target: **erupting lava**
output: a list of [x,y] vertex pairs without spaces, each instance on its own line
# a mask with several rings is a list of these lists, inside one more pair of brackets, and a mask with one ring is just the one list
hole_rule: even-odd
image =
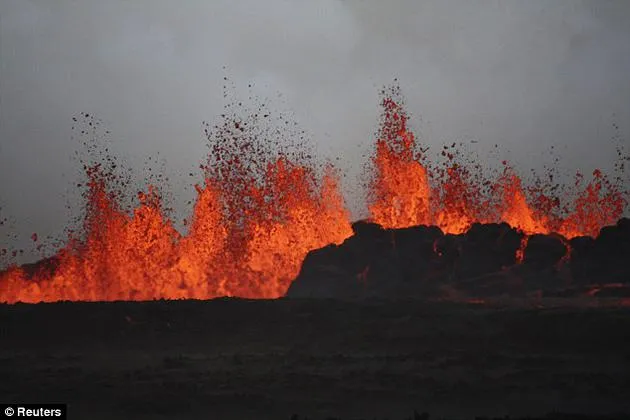
[[416,152],[415,136],[407,127],[408,117],[400,102],[391,98],[398,94],[395,87],[392,93],[383,99],[383,118],[373,161],[375,172],[370,188],[370,213],[373,221],[387,228],[401,228],[419,225],[437,225],[446,233],[457,234],[466,232],[474,222],[491,223],[505,222],[527,234],[556,232],[568,238],[579,236],[596,236],[603,226],[614,224],[623,213],[626,203],[623,192],[619,186],[614,184],[599,170],[594,171],[592,182],[580,189],[582,177],[579,173],[576,182],[575,200],[572,207],[561,207],[561,200],[549,198],[542,190],[534,192],[532,199],[528,200],[520,178],[505,160],[503,173],[494,181],[483,178],[482,174],[474,174],[470,168],[459,162],[449,146],[445,146],[441,156],[446,156],[446,163],[430,172],[427,165],[422,163],[422,156]]
[[[249,138],[243,121],[227,119],[219,129],[220,138],[211,152],[203,185],[197,187],[197,197],[186,235],[177,231],[165,213],[160,196],[154,186],[138,196],[140,204],[130,213],[122,209],[119,196],[110,189],[111,173],[101,164],[86,166],[88,179],[87,207],[83,237],[71,237],[65,247],[34,272],[15,266],[0,274],[0,303],[70,300],[108,301],[193,298],[202,299],[224,296],[255,298],[276,298],[284,295],[309,251],[333,243],[341,243],[352,234],[349,212],[345,208],[334,169],[328,166],[320,180],[313,166],[285,154],[269,161],[261,160],[259,146]],[[444,167],[430,169],[416,152],[415,138],[407,126],[407,116],[400,102],[387,94],[383,101],[383,118],[373,161],[374,171],[370,187],[369,208],[372,220],[389,229],[418,225],[437,225],[446,233],[463,233],[475,222],[506,222],[528,234],[557,232],[569,238],[582,235],[596,236],[601,227],[615,222],[623,214],[625,203],[623,193],[597,170],[593,180],[580,190],[570,212],[541,192],[529,199],[514,171],[506,163],[502,175],[495,181],[481,180],[446,148],[442,155],[448,159]]]
[[110,183],[116,177],[101,164],[86,167],[88,179],[87,210],[84,225],[85,239],[73,238],[49,263],[45,269],[30,273],[22,267],[13,267],[0,275],[0,302],[28,302],[70,300],[108,301],[192,298],[205,299],[222,296],[236,296],[254,298],[276,298],[282,296],[298,273],[303,257],[311,250],[333,243],[339,243],[352,234],[349,216],[338,188],[338,178],[333,168],[327,168],[321,180],[314,169],[283,156],[270,161],[268,149],[243,128],[243,122],[225,119],[223,125],[215,127],[219,137],[211,152],[204,185],[196,185],[197,197],[186,235],[179,234],[165,214],[161,199],[154,186],[138,196],[140,205],[130,214],[122,209],[120,193],[113,193]]

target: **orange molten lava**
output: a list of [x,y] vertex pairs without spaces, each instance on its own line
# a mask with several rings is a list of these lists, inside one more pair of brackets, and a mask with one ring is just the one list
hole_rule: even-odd
[[[530,201],[517,174],[504,161],[504,171],[498,180],[480,183],[472,176],[470,171],[454,160],[453,154],[443,151],[442,155],[447,157],[446,168],[436,172],[437,176],[431,177],[420,156],[415,154],[415,137],[407,128],[408,117],[400,104],[387,96],[383,101],[384,117],[373,160],[375,173],[370,187],[371,199],[369,205],[372,220],[388,228],[403,228],[418,225],[437,225],[446,233],[458,234],[466,232],[473,223],[505,222],[527,234],[556,232],[568,238],[579,236],[596,236],[603,226],[614,224],[623,214],[626,202],[622,192],[598,170],[594,171],[592,181],[580,190],[582,176],[578,175],[576,198],[571,210],[564,216],[559,202],[541,194]],[[483,184],[490,185],[487,193],[482,190]]]
[[[229,199],[254,208],[241,224],[227,216],[223,207],[225,195],[235,192],[210,179],[206,179],[206,186],[197,188],[198,194],[188,235],[180,235],[164,215],[160,199],[153,188],[139,197],[141,204],[129,215],[121,210],[114,196],[108,192],[100,167],[90,168],[88,216],[86,220],[88,236],[84,242],[72,241],[58,253],[58,263],[53,273],[39,272],[31,279],[22,268],[12,268],[0,276],[0,302],[29,302],[71,300],[88,300],[93,301],[171,299],[186,298],[206,299],[221,296],[237,296],[253,298],[276,298],[282,296],[298,273],[302,261],[308,251],[333,243],[339,243],[352,234],[348,213],[344,207],[334,173],[329,170],[317,187],[313,171],[279,158],[275,164],[270,165],[262,184],[250,179],[250,189]],[[263,201],[265,184],[274,190],[272,203]]]
[[[161,199],[155,186],[138,195],[140,204],[130,213],[123,210],[118,197],[109,190],[107,171],[97,164],[88,168],[89,188],[84,237],[70,239],[50,263],[53,267],[33,273],[15,266],[0,274],[0,303],[70,300],[108,301],[193,298],[202,299],[224,296],[255,298],[276,298],[284,295],[308,252],[331,243],[340,243],[352,234],[350,219],[338,187],[338,177],[330,167],[320,180],[313,169],[283,156],[263,166],[262,172],[254,173],[237,150],[227,159],[218,159],[208,169],[204,185],[196,186],[197,197],[186,235],[179,233],[165,214]],[[463,233],[475,222],[506,222],[527,234],[557,232],[569,238],[581,235],[597,235],[601,227],[615,222],[623,213],[625,203],[622,195],[599,171],[595,171],[593,181],[579,191],[571,210],[564,214],[559,203],[544,196],[528,197],[517,174],[506,164],[502,175],[495,181],[481,183],[445,149],[446,167],[430,172],[416,153],[416,139],[407,126],[407,116],[399,102],[390,97],[383,100],[384,116],[373,160],[374,174],[370,188],[369,211],[373,220],[387,228],[398,228],[416,225],[436,225],[448,233]]]

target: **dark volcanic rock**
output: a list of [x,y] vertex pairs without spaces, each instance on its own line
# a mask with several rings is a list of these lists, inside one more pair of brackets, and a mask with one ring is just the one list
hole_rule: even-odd
[[343,258],[349,254],[346,250],[335,245],[329,245],[329,246],[309,252],[303,262],[301,270],[298,276],[303,281],[297,282],[293,282],[289,289],[288,295],[292,296],[321,298],[344,297],[348,298],[357,297],[361,291],[356,283],[357,279],[352,277],[349,271],[343,268],[348,262]]
[[602,228],[598,237],[594,239],[583,237],[574,238],[570,241],[571,249],[571,268],[573,279],[578,284],[590,284],[623,283],[630,282],[630,219],[623,218],[615,225]]
[[500,224],[483,224],[475,223],[465,235],[460,235],[462,243],[462,250],[457,268],[457,278],[463,280],[498,272],[516,263],[515,253],[519,248],[523,234],[504,223]]
[[559,262],[561,258],[565,256],[568,252],[567,247],[564,243],[565,239],[556,235],[547,235],[537,234],[529,237],[524,253],[524,258],[523,263],[540,269],[552,267]]
[[625,218],[619,220],[615,226],[610,226],[602,228],[599,235],[595,241],[595,247],[591,263],[601,278],[598,283],[613,283],[630,282],[630,219]]
[[582,285],[588,284],[590,279],[591,279],[598,274],[594,271],[599,267],[593,264],[593,258],[595,246],[595,239],[590,237],[577,237],[570,240],[570,267],[572,279],[574,283]]
[[439,258],[435,251],[436,244],[444,238],[442,231],[436,227],[418,226],[403,229],[391,230],[390,233],[394,241],[395,253],[395,257],[400,267],[402,280],[406,284],[412,283],[438,275],[439,267],[438,268]]
[[[438,283],[421,281],[434,277],[440,277],[442,273],[440,259],[434,252],[435,241],[445,237],[439,228],[422,226],[396,230],[384,229],[378,225],[363,221],[353,223],[354,235],[346,240],[341,246],[330,246],[308,253],[297,279],[288,289],[287,296],[300,297],[327,297],[350,298],[377,296],[405,296],[410,293],[436,294],[435,287]],[[335,284],[328,286],[338,280],[342,285]],[[322,279],[328,272],[328,279]]]
[[287,292],[287,297],[313,297],[358,298],[374,296],[381,297],[419,297],[462,298],[500,296],[522,297],[529,296],[609,296],[625,298],[630,284],[630,220],[622,218],[616,225],[603,228],[598,238],[580,237],[568,240],[559,235],[532,235],[528,239],[522,264],[515,258],[525,235],[506,224],[475,224],[463,235],[444,234],[438,227],[422,226],[399,229],[385,229],[376,224],[364,221],[353,224],[355,234],[339,246],[331,246],[309,253],[298,276]]

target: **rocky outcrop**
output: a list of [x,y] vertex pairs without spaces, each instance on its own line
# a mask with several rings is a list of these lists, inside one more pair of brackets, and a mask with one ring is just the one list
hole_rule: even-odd
[[385,229],[378,225],[363,220],[353,224],[354,235],[338,246],[332,245],[311,252],[306,256],[299,274],[288,290],[287,297],[352,298],[385,297],[476,298],[503,296],[517,297],[538,296],[608,296],[623,297],[630,296],[630,219],[621,219],[616,225],[603,228],[597,238],[580,237],[569,240],[557,234],[526,236],[506,224],[475,224],[465,234],[457,235],[444,234],[438,227],[420,226],[402,229]]

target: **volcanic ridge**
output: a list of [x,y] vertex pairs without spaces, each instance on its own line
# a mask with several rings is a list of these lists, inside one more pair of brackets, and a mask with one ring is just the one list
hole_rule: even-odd
[[[70,232],[64,246],[53,255],[34,264],[12,265],[0,274],[0,302],[152,300],[159,299],[207,299],[225,296],[251,298],[308,297],[413,297],[478,300],[501,296],[524,297],[614,297],[627,304],[630,293],[630,221],[624,217],[629,199],[620,174],[612,180],[600,170],[593,171],[591,180],[577,172],[574,186],[555,185],[553,172],[526,187],[509,162],[504,161],[492,177],[484,174],[485,167],[464,158],[455,144],[443,146],[441,164],[430,163],[408,126],[408,116],[397,84],[382,91],[382,113],[377,138],[366,176],[368,220],[352,223],[341,193],[339,171],[330,164],[317,165],[301,133],[288,120],[280,115],[281,130],[270,125],[271,113],[263,106],[243,118],[234,103],[227,106],[219,124],[205,127],[210,151],[203,165],[204,184],[195,185],[197,197],[183,234],[176,229],[156,185],[137,193],[137,204],[127,208],[116,161],[110,155],[84,162],[85,215],[80,233]],[[99,125],[92,115],[83,114],[85,133]],[[627,158],[620,147],[616,170],[622,171]],[[287,136],[293,147],[284,145]]]

